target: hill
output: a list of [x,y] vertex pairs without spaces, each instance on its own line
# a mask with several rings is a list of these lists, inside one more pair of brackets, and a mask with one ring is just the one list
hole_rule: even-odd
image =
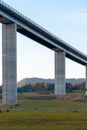
[[[45,82],[50,83],[54,83],[54,79],[46,79],[34,77],[35,78],[28,78],[22,79],[22,80],[18,82],[17,87],[21,87],[26,85],[29,84],[41,83]],[[86,79],[82,78],[77,79],[73,78],[70,78],[72,79],[66,79],[66,83],[79,83],[84,81]]]

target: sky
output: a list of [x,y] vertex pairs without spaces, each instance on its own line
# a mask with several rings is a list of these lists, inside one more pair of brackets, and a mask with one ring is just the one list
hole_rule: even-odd
[[[79,50],[85,54],[87,54],[87,0],[3,0],[3,1],[11,6],[35,22],[46,29],[50,32],[54,34],[59,38],[63,40],[72,46]],[[45,78],[54,78],[54,71],[55,67],[54,56],[54,52],[51,50],[41,45],[18,33],[17,34],[17,79],[18,81],[24,78],[36,77]],[[66,58],[66,78],[85,78],[85,66],[83,66]],[[0,25],[0,83],[2,83],[2,48],[2,32],[1,23]]]

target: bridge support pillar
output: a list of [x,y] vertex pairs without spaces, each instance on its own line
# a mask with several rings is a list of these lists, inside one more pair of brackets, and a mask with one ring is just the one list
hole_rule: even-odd
[[87,96],[87,64],[86,67],[86,77],[85,81],[86,93],[85,93]]
[[3,104],[7,104],[10,105],[17,104],[17,74],[16,69],[17,71],[16,62],[17,62],[16,59],[16,24],[12,23],[8,24],[2,24],[2,79],[3,77],[2,82],[3,86],[2,91]]
[[61,95],[66,93],[65,79],[65,52],[63,51],[57,51],[59,52],[55,52],[55,95],[61,94]]

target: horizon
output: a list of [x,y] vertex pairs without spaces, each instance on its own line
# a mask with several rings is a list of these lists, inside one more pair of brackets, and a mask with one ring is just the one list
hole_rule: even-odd
[[[16,82],[18,83],[22,81],[22,80],[29,79],[37,79],[50,80],[55,80],[55,78],[48,78],[36,77],[26,77],[22,79]],[[85,80],[85,78],[65,78],[65,80],[79,80],[80,79]],[[2,86],[2,82],[0,85],[1,86]]]

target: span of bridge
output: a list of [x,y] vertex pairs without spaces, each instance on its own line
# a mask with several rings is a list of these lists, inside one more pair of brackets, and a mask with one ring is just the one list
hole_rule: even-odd
[[86,66],[86,85],[87,83],[87,56],[78,50],[68,44],[53,34],[49,32],[45,29],[34,22],[25,16],[21,13],[16,10],[2,1],[0,0],[0,23],[2,23],[2,55],[3,79],[3,103],[6,104],[16,104],[17,102],[17,95],[16,84],[17,80],[16,65],[16,32],[18,32],[22,34],[47,47],[55,51],[55,94],[64,94],[66,93],[65,82],[65,57],[66,57],[83,65]]

